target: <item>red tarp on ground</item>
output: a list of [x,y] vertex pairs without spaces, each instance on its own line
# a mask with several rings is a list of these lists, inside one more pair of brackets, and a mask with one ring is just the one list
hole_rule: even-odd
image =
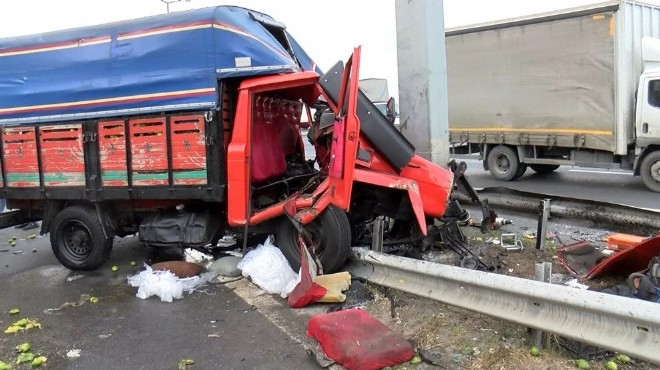
[[410,360],[415,354],[414,349],[410,343],[377,320],[369,316],[365,311],[357,309],[351,309],[327,314],[314,315],[308,322],[308,335],[316,339],[327,356],[349,370],[374,370],[397,365]]

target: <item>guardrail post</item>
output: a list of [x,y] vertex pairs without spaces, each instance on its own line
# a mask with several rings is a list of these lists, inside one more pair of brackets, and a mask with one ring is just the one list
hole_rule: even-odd
[[[550,280],[552,272],[552,263],[548,262],[541,263],[535,263],[535,280],[547,283],[550,283]],[[536,329],[532,329],[532,345],[540,349],[542,348],[543,340],[543,331]]]
[[546,240],[547,228],[547,224],[550,212],[550,199],[545,199],[539,202],[539,218],[537,228],[536,249],[544,249]]

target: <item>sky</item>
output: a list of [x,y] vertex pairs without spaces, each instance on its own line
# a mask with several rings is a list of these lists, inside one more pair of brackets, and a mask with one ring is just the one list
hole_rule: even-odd
[[[170,5],[170,12],[219,5],[236,5],[260,11],[285,24],[288,30],[305,49],[322,69],[329,69],[338,59],[346,60],[355,46],[362,46],[360,78],[384,78],[388,80],[390,94],[396,97],[398,92],[395,5],[395,0],[237,0],[230,1],[214,0],[183,0]],[[39,33],[68,28],[142,17],[166,12],[166,5],[160,0],[0,0],[0,38]],[[598,0],[444,0],[444,16],[446,28],[534,14],[602,2]],[[645,0],[646,3],[660,4],[660,0]]]

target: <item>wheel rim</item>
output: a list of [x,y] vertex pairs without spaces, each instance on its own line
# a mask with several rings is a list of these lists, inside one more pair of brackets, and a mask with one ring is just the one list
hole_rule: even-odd
[[653,179],[657,182],[660,182],[660,161],[656,161],[651,167],[651,175]]
[[505,173],[509,172],[511,168],[511,164],[510,160],[508,156],[504,154],[499,154],[496,158],[495,165],[496,163],[496,168],[499,173]]
[[318,218],[308,225],[305,226],[305,229],[309,235],[312,240],[312,245],[307,245],[308,252],[314,256],[320,257],[325,250],[326,241],[325,234],[323,231],[323,226],[320,220]]
[[91,233],[88,227],[80,221],[74,220],[67,222],[62,229],[62,232],[59,238],[59,243],[61,248],[61,252],[67,256],[71,260],[81,261],[88,257],[91,253],[93,248]]

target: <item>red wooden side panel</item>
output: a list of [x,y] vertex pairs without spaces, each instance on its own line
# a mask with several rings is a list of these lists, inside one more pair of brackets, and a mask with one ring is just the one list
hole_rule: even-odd
[[129,127],[132,159],[131,162],[133,185],[140,186],[168,185],[168,159],[166,127],[166,118],[162,117],[153,117],[155,118],[135,119],[129,121]]
[[34,127],[10,127],[4,128],[2,137],[3,143],[3,156],[5,160],[5,170],[8,187],[39,187],[39,179],[37,155],[36,135]]
[[203,115],[192,115],[188,116],[172,116],[170,119],[170,130],[172,157],[173,183],[176,185],[203,185],[207,183],[205,131],[205,120]]
[[115,121],[98,122],[98,133],[101,173],[101,177],[103,186],[128,186],[126,151],[125,122],[122,119]]
[[85,171],[82,132],[82,124],[70,124],[72,125],[41,126],[40,129],[41,158],[44,182],[44,186],[56,187],[63,186],[85,186]]

